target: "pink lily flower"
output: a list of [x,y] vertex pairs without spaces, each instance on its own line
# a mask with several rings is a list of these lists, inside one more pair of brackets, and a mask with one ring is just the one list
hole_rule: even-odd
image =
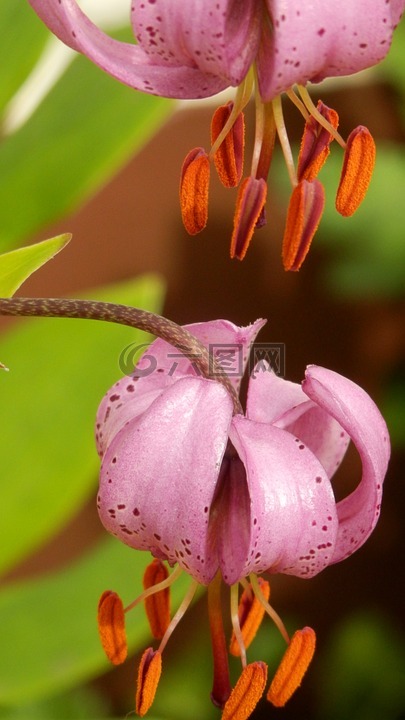
[[[251,688],[251,672],[257,673],[265,685],[262,664],[246,664],[246,648],[251,638],[246,635],[242,605],[251,617],[254,603],[271,614],[291,649],[291,641],[281,621],[265,597],[257,576],[263,573],[286,573],[307,579],[351,555],[366,541],[376,524],[380,510],[382,487],[390,452],[389,439],[385,422],[370,397],[351,381],[330,370],[309,365],[302,386],[277,377],[267,366],[258,365],[250,378],[245,415],[234,413],[231,396],[219,382],[198,376],[188,359],[178,357],[174,366],[171,346],[159,339],[152,344],[134,374],[118,381],[102,400],[97,417],[97,443],[102,462],[98,503],[100,518],[107,529],[132,548],[151,551],[159,565],[177,565],[171,576],[155,585],[146,583],[146,595],[162,592],[182,568],[194,580],[184,605],[188,604],[198,583],[207,586],[212,625],[217,628],[220,605],[216,588],[221,579],[228,585],[237,609],[240,582],[247,592],[233,616],[236,652],[243,659],[241,681]],[[205,346],[239,349],[241,365],[246,366],[250,347],[263,321],[241,329],[226,321],[222,320],[186,326]],[[348,497],[336,503],[330,480],[342,460],[351,438],[362,460],[362,476],[359,485]],[[225,708],[223,717],[227,717],[235,697],[224,680],[226,662],[220,650],[220,632],[211,628],[215,663],[214,701]],[[268,697],[275,704],[283,704],[300,682],[287,661],[283,677],[292,675],[291,692],[280,696],[272,681]],[[314,651],[314,632],[307,628],[293,641],[303,643],[304,671]],[[159,655],[178,621],[177,613],[172,622],[167,621]],[[147,666],[157,656],[148,649]],[[140,674],[141,697],[146,679]],[[240,380],[239,376],[232,379],[236,389]],[[152,357],[154,372],[148,372]],[[246,689],[247,708],[251,699]]]
[[[276,133],[281,143],[293,191],[288,210],[282,250],[284,268],[298,271],[306,257],[324,209],[324,190],[316,177],[327,157],[331,140],[336,139],[346,153],[336,200],[336,208],[344,217],[353,214],[364,198],[370,181],[375,159],[375,146],[369,131],[361,125],[345,141],[337,131],[338,115],[320,102],[316,108],[305,86],[328,77],[350,75],[380,62],[389,50],[393,32],[405,7],[405,0],[342,0],[338,7],[329,0],[314,0],[307,4],[299,0],[188,0],[134,0],[131,4],[131,21],[137,44],[120,42],[109,37],[91,22],[74,0],[29,0],[32,7],[53,32],[66,44],[87,56],[109,74],[137,90],[170,98],[190,99],[211,96],[230,86],[238,88],[234,101],[219,109],[213,119],[211,148],[208,153],[202,148],[193,149],[186,159],[181,176],[180,201],[185,228],[193,236],[206,226],[210,162],[214,162],[222,182],[230,188],[240,184],[231,243],[231,257],[244,258],[255,229],[265,225],[266,184]],[[280,97],[285,92],[305,118],[304,136],[296,169],[285,127]],[[242,183],[244,135],[243,109],[255,88],[257,114],[254,150],[250,170]]]

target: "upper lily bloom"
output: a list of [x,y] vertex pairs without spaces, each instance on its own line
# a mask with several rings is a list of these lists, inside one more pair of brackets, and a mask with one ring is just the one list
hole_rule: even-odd
[[[147,650],[139,674],[137,709],[143,715],[151,703],[160,671],[161,652],[199,584],[207,585],[214,663],[213,701],[224,708],[223,718],[246,719],[264,690],[268,670],[263,663],[246,664],[246,650],[266,610],[271,615],[288,643],[287,652],[269,689],[268,700],[281,706],[299,684],[314,651],[315,635],[309,627],[290,637],[269,601],[269,585],[256,576],[265,573],[286,573],[309,579],[327,567],[348,557],[363,544],[373,530],[379,516],[382,487],[389,457],[389,440],[386,425],[371,398],[354,383],[332,371],[317,366],[308,366],[302,386],[279,378],[263,362],[254,369],[249,383],[246,413],[235,412],[235,403],[221,383],[198,375],[189,360],[178,356],[165,341],[156,340],[132,377],[121,378],[105,396],[98,411],[96,436],[102,463],[98,504],[100,516],[105,527],[130,547],[150,551],[156,559],[145,576],[145,591],[137,600],[145,598],[154,636],[163,638],[158,650]],[[263,320],[243,329],[223,320],[186,326],[211,352],[235,350],[233,386],[237,388],[251,346]],[[100,632],[110,659],[121,661],[125,656],[116,645],[124,646],[123,631],[124,609],[117,595],[103,594],[100,606]],[[362,478],[356,489],[342,501],[335,501],[331,480],[352,438],[362,460]],[[234,633],[230,652],[241,657],[243,669],[239,682],[231,693],[223,635],[219,586],[222,580],[230,587]],[[189,592],[171,622],[165,591],[181,569],[193,577]],[[169,576],[164,561],[178,566]],[[242,697],[240,714],[231,714]],[[239,600],[239,584],[245,589]]]
[[[331,140],[335,138],[346,152],[336,203],[338,211],[347,216],[354,212],[364,197],[374,165],[375,147],[369,132],[362,126],[354,130],[346,141],[337,132],[338,115],[322,104],[314,106],[305,87],[308,82],[318,82],[327,77],[349,75],[379,63],[388,52],[394,29],[405,7],[405,0],[343,0],[337,5],[330,0],[236,0],[134,0],[131,4],[131,21],[138,44],[134,45],[113,40],[95,26],[73,0],[28,0],[35,11],[63,42],[87,56],[112,76],[141,91],[167,97],[186,99],[208,97],[230,86],[238,88],[234,101],[219,109],[213,119],[211,151],[196,148],[187,157],[183,167],[180,191],[182,215],[186,229],[193,235],[206,225],[210,161],[214,160],[221,180],[227,186],[239,186],[243,171],[243,108],[255,90],[257,114],[254,151],[250,171],[240,185],[231,244],[231,256],[243,259],[255,228],[265,224],[266,185],[276,133],[281,142],[293,190],[287,217],[283,246],[283,259],[286,269],[298,270],[303,262],[323,211],[324,191],[316,176],[327,156]],[[280,96],[283,92],[288,95],[305,118],[305,131],[296,169],[284,125]]]

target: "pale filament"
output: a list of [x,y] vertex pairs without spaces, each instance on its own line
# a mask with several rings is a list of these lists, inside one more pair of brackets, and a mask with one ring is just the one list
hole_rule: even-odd
[[161,641],[158,651],[162,653],[172,633],[180,621],[187,610],[195,594],[199,584],[196,580],[193,580],[184,598],[175,614],[172,619]]
[[286,129],[283,114],[281,102],[281,97],[277,95],[272,102],[273,106],[273,111],[277,132],[280,142],[287,167],[292,187],[295,188],[298,183],[295,168],[293,156]]
[[126,613],[148,597],[160,591],[164,590],[170,586],[181,574],[183,572],[181,567],[178,565],[173,571],[167,578],[145,590],[133,601],[124,609],[125,614]]
[[238,583],[231,586],[230,591],[231,618],[234,634],[240,650],[240,655],[243,669],[247,666],[246,651],[242,633],[239,620],[238,609],[239,606]]
[[271,605],[264,598],[259,585],[258,580],[256,575],[252,574],[249,577],[252,587],[254,591],[255,595],[264,608],[266,612],[271,618],[285,640],[288,645],[290,641],[289,636],[283,622],[280,617]]

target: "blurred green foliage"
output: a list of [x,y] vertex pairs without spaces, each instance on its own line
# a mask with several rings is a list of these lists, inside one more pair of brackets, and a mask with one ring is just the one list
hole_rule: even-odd
[[[115,81],[81,56],[77,55],[28,120],[13,133],[0,138],[0,205],[1,209],[0,252],[10,249],[49,223],[75,207],[109,179],[130,156],[140,149],[172,112],[173,104],[167,100],[139,93]],[[17,82],[33,68],[45,40],[50,36],[26,2],[17,3],[13,0],[4,0],[0,13],[0,35],[7,40],[18,34],[17,29],[21,23],[22,35],[7,55],[3,55],[4,47],[0,51],[4,59],[0,64],[0,89],[2,74],[8,91],[3,93],[3,106],[0,102],[0,123],[12,90],[17,90]],[[18,73],[13,70],[14,66],[22,68]],[[31,46],[31,36],[33,48],[27,53],[26,48]]]

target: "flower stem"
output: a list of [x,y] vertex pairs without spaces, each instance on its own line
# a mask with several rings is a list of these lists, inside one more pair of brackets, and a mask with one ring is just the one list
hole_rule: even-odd
[[148,332],[164,340],[182,352],[201,373],[204,377],[218,381],[223,385],[231,396],[234,407],[234,414],[242,414],[243,412],[237,393],[226,373],[210,354],[205,346],[186,329],[163,317],[148,311],[123,305],[98,301],[57,298],[0,298],[0,315],[74,318],[106,321],[134,327]]

